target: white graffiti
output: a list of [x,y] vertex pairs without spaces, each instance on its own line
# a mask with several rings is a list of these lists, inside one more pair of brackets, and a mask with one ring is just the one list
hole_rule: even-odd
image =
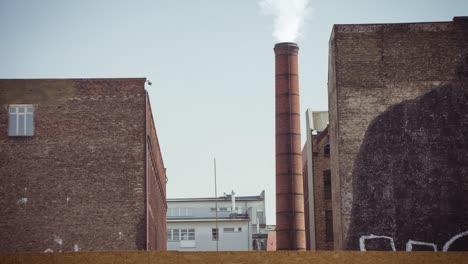
[[359,240],[360,247],[360,251],[366,251],[365,244],[365,240],[374,239],[380,239],[382,238],[390,240],[390,244],[393,251],[396,251],[394,243],[393,238],[386,236],[379,236],[371,234],[371,235],[366,236],[362,236]]
[[63,242],[63,239],[58,236],[54,235],[54,242],[61,246],[62,246]]
[[437,245],[433,243],[424,242],[418,241],[409,240],[406,244],[406,251],[412,251],[412,246],[415,245],[420,245],[429,246],[433,247],[433,248],[436,253],[437,249]]
[[[361,251],[367,251],[366,249],[365,242],[366,240],[375,239],[386,239],[390,241],[390,245],[393,251],[397,251],[396,250],[393,238],[388,236],[376,235],[370,234],[372,235],[369,235],[361,236],[359,240],[360,250]],[[420,245],[429,246],[433,247],[434,251],[437,251],[437,245],[433,243],[419,241],[409,240],[406,244],[406,251],[413,251],[413,245]],[[466,231],[461,233],[454,236],[444,244],[442,252],[447,252],[452,244],[457,240],[463,237],[468,235],[468,231]]]
[[468,235],[468,231],[467,231],[460,233],[453,237],[448,241],[447,241],[443,247],[443,251],[445,252],[448,251],[448,250],[453,243],[454,242],[458,239],[464,236]]
[[28,200],[28,198],[22,198],[18,200],[17,203],[18,204],[27,204]]
[[80,248],[78,244],[74,244],[74,252],[76,252],[80,251]]

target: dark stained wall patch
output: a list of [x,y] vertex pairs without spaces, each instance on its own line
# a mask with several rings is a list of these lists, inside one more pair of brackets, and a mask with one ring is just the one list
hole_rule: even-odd
[[[396,250],[425,250],[429,247],[439,250],[468,250],[468,93],[468,89],[460,83],[450,85],[433,90],[413,100],[408,100],[392,106],[373,120],[368,127],[357,157],[352,175],[353,187],[353,205],[351,222],[346,244],[347,249],[358,250],[368,246],[377,250],[386,250],[390,242],[394,242]],[[391,238],[385,246],[380,245],[382,241],[362,244],[362,237],[370,235],[387,236]]]

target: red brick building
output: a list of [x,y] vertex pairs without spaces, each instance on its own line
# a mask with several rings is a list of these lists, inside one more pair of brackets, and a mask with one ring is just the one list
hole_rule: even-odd
[[303,167],[304,189],[304,198],[306,237],[307,250],[333,250],[333,229],[331,183],[330,160],[329,128],[328,123],[328,112],[311,112],[309,109],[306,114],[307,134],[307,140],[302,151]]
[[0,81],[0,251],[22,251],[30,252],[116,250],[166,250],[166,198],[165,189],[166,175],[147,93],[145,89],[146,78],[127,78],[122,79],[4,79]]

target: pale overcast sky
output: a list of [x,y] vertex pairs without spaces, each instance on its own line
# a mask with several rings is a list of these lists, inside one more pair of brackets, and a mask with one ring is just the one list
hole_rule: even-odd
[[[265,189],[267,200],[267,224],[275,224],[274,52],[273,17],[262,15],[257,0],[222,0],[148,1],[48,0],[0,0],[0,78],[78,78],[147,77],[154,84],[148,87],[156,126],[168,177],[167,194],[169,198],[214,196],[213,169],[213,157],[217,158],[218,176],[218,195],[233,190],[239,195],[257,195]],[[451,21],[453,16],[468,16],[468,0],[393,0],[389,1],[369,0],[340,1],[326,0],[311,0],[312,11],[305,23],[302,36],[298,41],[299,47],[301,109],[327,110],[328,41],[333,24],[413,22],[430,21]],[[305,124],[303,115],[302,129]]]

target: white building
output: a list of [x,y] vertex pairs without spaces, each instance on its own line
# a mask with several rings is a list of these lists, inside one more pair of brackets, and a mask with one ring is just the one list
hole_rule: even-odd
[[265,250],[267,237],[266,224],[264,191],[258,196],[243,196],[235,197],[234,192],[230,195],[225,195],[217,199],[213,198],[183,198],[167,199],[168,210],[167,213],[167,250],[190,251],[234,251]]

